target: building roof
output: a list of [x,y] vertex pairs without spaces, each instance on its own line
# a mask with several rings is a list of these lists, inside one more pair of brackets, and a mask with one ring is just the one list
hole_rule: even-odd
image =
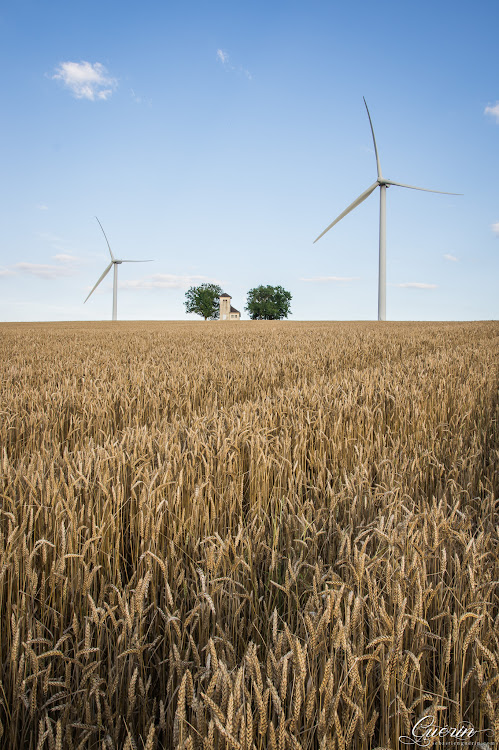
[[232,306],[230,306],[230,313],[239,313],[240,315],[240,311],[236,309]]
[[227,298],[231,299],[231,295],[230,295],[226,293],[222,293],[220,296],[220,298]]

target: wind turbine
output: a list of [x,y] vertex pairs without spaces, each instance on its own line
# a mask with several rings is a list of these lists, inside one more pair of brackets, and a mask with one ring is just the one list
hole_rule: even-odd
[[112,319],[113,321],[117,320],[117,298],[118,276],[118,265],[127,262],[152,262],[152,260],[124,260],[116,259],[112,252],[109,242],[102,226],[98,218],[95,217],[99,224],[104,235],[111,257],[111,261],[94,286],[87,297],[84,302],[85,303],[108,273],[114,266],[113,293],[113,298]]
[[460,194],[422,188],[396,182],[383,178],[372,122],[365,98],[364,101],[369,119],[373,140],[377,166],[377,180],[343,211],[314,241],[315,243],[330,229],[349,213],[369,197],[376,188],[380,187],[380,213],[379,236],[379,268],[378,291],[378,320],[382,321],[386,320],[386,188],[393,185],[406,188],[449,195],[462,195]]

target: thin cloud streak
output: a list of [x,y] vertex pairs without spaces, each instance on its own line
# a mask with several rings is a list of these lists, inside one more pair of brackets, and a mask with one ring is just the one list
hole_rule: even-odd
[[412,282],[394,284],[392,285],[399,288],[422,289],[436,289],[438,285],[430,283]]
[[443,258],[448,261],[454,262],[458,262],[458,258],[457,257],[452,255],[452,254],[447,253],[443,255]]
[[78,263],[80,259],[78,257],[68,254],[61,253],[53,256],[52,255],[53,259],[61,263],[67,264],[74,263]]
[[360,279],[360,277],[350,277],[328,276],[318,276],[320,277],[302,278],[298,280],[305,282],[315,282],[319,283],[328,282],[347,282],[356,281]]
[[57,265],[43,264],[38,264],[26,262],[21,262],[14,265],[14,268],[23,273],[29,274],[45,280],[50,279],[56,279],[62,277],[72,276],[76,271],[70,266],[66,265],[55,266]]
[[49,232],[38,232],[37,235],[39,238],[50,243],[55,244],[59,244],[64,242],[63,238],[60,237]]
[[63,262],[67,262],[71,259],[78,263],[82,260],[73,255],[69,247],[69,242],[63,238],[49,232],[39,232],[35,235],[44,242],[49,244],[53,250],[54,250],[58,253],[52,257]]
[[494,233],[499,236],[499,222],[495,223],[494,223],[491,228]]
[[221,282],[218,280],[199,275],[188,275],[154,274],[154,275],[135,280],[127,280],[119,283],[119,288],[130,289],[152,289],[156,288],[177,289],[187,289],[191,286],[203,283],[213,283],[221,285]]
[[100,63],[91,63],[87,61],[75,62],[67,61],[61,62],[52,78],[54,80],[60,80],[65,87],[70,91],[75,98],[80,99],[86,99],[91,101],[100,100],[106,100],[110,97],[117,86],[117,80],[110,75],[104,66]]
[[245,75],[249,79],[247,80],[252,80],[252,74],[246,69],[241,66],[235,66],[230,62],[229,55],[227,52],[219,48],[216,53],[216,56],[219,61],[227,70]]
[[138,104],[144,104],[150,106],[152,105],[152,99],[148,98],[144,98],[144,97],[136,93],[134,89],[130,89],[130,94],[132,98],[133,101]]

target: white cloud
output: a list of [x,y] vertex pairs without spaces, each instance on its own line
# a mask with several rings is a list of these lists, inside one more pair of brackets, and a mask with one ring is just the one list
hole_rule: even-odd
[[53,258],[62,262],[68,262],[70,259],[74,261],[80,262],[80,259],[73,255],[70,249],[70,243],[63,238],[49,232],[37,232],[36,236],[45,243],[49,245],[51,249],[56,251],[57,255],[52,256]]
[[458,262],[458,258],[451,254],[447,253],[443,255],[444,259],[445,259],[448,261],[454,262]]
[[226,69],[231,71],[245,75],[249,79],[247,80],[252,80],[252,76],[250,72],[241,66],[235,66],[230,62],[228,53],[221,49],[217,49],[216,57]]
[[436,284],[427,283],[413,282],[408,282],[404,283],[395,284],[394,286],[401,288],[424,289],[433,289],[438,288]]
[[491,228],[492,228],[492,231],[499,236],[499,222],[495,223],[494,223]]
[[484,114],[487,114],[493,116],[499,124],[499,101],[498,101],[492,106],[489,105],[485,107]]
[[47,205],[43,204],[38,204],[36,207],[38,210],[45,211],[49,210]]
[[67,264],[80,262],[79,261],[79,259],[75,256],[68,254],[61,253],[53,256],[52,255],[53,259],[61,263]]
[[180,289],[186,289],[194,285],[198,285],[202,283],[213,283],[221,285],[220,281],[199,275],[185,275],[159,274],[155,274],[141,279],[124,281],[119,283],[120,288],[133,289],[150,289],[157,288]]
[[117,86],[117,81],[109,75],[105,67],[100,63],[90,63],[86,61],[81,61],[80,63],[67,61],[60,64],[52,78],[55,80],[61,80],[66,87],[71,91],[74,97],[79,99],[98,100],[105,100],[109,98],[114,90]]
[[317,277],[305,278],[300,278],[299,281],[310,282],[349,282],[359,280],[360,277],[350,277],[328,276],[321,276]]
[[63,238],[60,237],[49,232],[38,232],[37,235],[42,240],[50,243],[56,245],[64,242]]
[[130,94],[133,101],[138,104],[144,104],[150,106],[152,105],[152,99],[148,98],[144,98],[144,97],[136,93],[134,89],[130,89]]
[[53,260],[57,261],[59,265],[49,264],[40,264],[28,262],[20,262],[15,264],[9,268],[0,269],[0,276],[8,276],[19,272],[35,276],[44,279],[53,279],[70,276],[76,272],[80,259],[76,256],[64,253],[60,253],[53,256]]
[[38,264],[26,262],[16,263],[14,267],[21,272],[36,276],[43,279],[54,279],[69,276],[73,274],[74,270],[72,267],[65,265]]

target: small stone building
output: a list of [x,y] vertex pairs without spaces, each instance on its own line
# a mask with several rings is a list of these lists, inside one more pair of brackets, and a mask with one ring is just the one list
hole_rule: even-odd
[[240,320],[240,312],[236,309],[230,305],[231,295],[224,293],[220,296],[220,320]]

